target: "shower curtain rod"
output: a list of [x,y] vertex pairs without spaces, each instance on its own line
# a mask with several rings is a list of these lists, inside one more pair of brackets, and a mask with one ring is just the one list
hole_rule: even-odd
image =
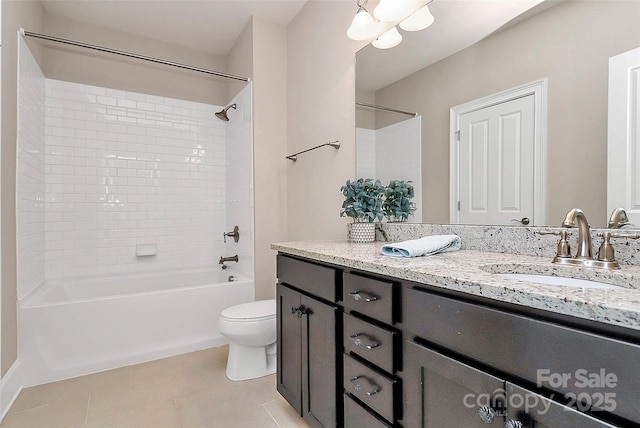
[[19,32],[24,36],[37,38],[45,40],[99,51],[128,57],[152,62],[198,72],[226,78],[248,82],[250,78],[219,72],[174,62],[128,52],[71,40],[27,31],[26,32],[22,27]]
[[404,114],[416,117],[419,114],[416,112],[410,112],[396,109],[377,105],[358,102],[354,103],[359,106],[361,106],[382,110]]

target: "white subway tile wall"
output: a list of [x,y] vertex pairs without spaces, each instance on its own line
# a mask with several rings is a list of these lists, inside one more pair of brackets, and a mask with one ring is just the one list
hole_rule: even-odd
[[17,263],[18,297],[22,297],[45,281],[44,261],[45,257],[45,78],[24,40],[20,37],[19,42],[18,105],[18,133],[16,197],[17,225]]
[[356,178],[376,178],[376,130],[363,128],[356,128]]
[[422,222],[421,173],[421,115],[417,117],[393,124],[376,130],[376,165],[377,177],[386,185],[391,179],[411,181],[415,191],[415,196],[413,200],[417,208],[410,220],[412,222]]
[[[67,277],[195,268],[210,266],[225,252],[221,237],[227,226],[226,205],[226,176],[227,172],[225,123],[216,119],[213,114],[221,107],[198,103],[47,79],[46,92],[46,270],[48,279]],[[135,256],[137,244],[157,244],[158,255],[144,258]]]
[[411,181],[415,191],[415,196],[413,200],[417,208],[410,220],[412,222],[422,222],[421,167],[421,117],[417,116],[376,130],[361,128],[356,128],[356,170],[357,178],[378,178],[385,186],[391,180],[398,180]]

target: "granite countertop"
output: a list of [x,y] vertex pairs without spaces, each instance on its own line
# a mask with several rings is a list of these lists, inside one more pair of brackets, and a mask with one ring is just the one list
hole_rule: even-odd
[[[385,243],[356,244],[345,241],[302,241],[298,242],[276,243],[270,247],[279,252],[416,282],[543,310],[629,328],[640,330],[640,266],[626,266],[614,271],[553,265],[550,258],[470,250],[463,250],[426,257],[410,258],[400,258],[381,255],[380,248]],[[612,289],[580,288],[540,284],[498,276],[493,273],[524,273],[543,274],[587,279],[618,285],[626,288]]]

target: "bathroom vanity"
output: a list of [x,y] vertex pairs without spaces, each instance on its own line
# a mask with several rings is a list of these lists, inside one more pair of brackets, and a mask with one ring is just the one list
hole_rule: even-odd
[[640,290],[628,287],[640,283],[640,267],[631,266],[614,273],[580,269],[588,278],[623,285],[615,289],[592,289],[540,284],[503,277],[504,270],[537,272],[545,268],[553,275],[577,273],[562,267],[548,267],[550,258],[467,250],[414,259],[399,259],[380,255],[380,242],[369,244],[314,241],[276,244],[278,285],[278,392],[314,427],[432,427],[591,427],[640,426]]

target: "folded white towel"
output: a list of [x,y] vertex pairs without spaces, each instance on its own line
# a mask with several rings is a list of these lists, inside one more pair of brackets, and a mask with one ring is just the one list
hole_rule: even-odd
[[402,257],[409,257],[428,256],[443,252],[457,251],[461,246],[461,239],[456,235],[435,235],[424,237],[419,239],[384,245],[381,249],[383,255]]

